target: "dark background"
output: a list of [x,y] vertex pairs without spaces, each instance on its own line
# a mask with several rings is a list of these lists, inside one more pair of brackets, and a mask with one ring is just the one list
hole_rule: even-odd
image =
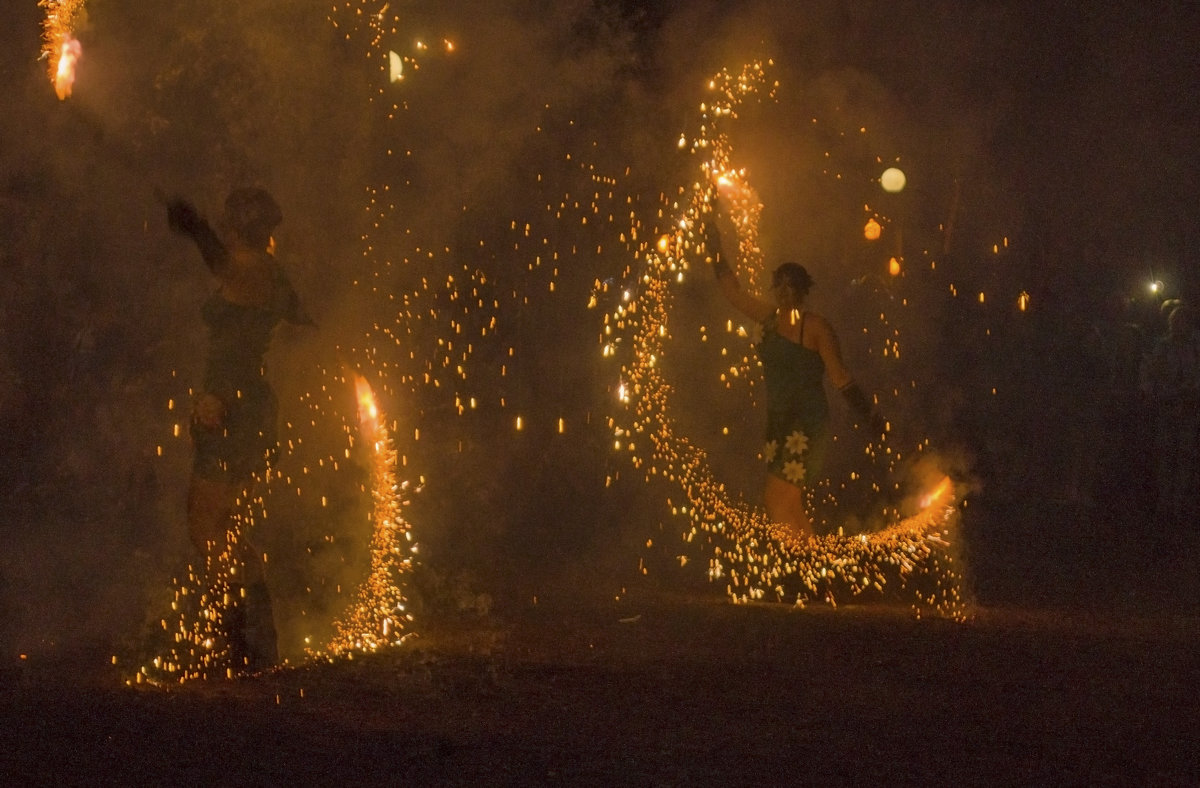
[[[1196,299],[1196,10],[1189,4],[976,2],[634,3],[449,3],[399,8],[379,47],[355,8],[265,0],[233,4],[106,1],[92,7],[78,32],[84,51],[73,98],[59,103],[37,58],[40,12],[32,1],[10,11],[0,70],[0,248],[6,285],[0,293],[1,644],[7,653],[80,646],[123,648],[136,641],[182,558],[187,440],[171,436],[203,358],[198,307],[212,285],[194,250],[169,235],[154,190],[187,195],[212,216],[231,186],[265,184],[285,207],[278,245],[320,330],[281,333],[270,361],[292,447],[282,471],[291,476],[343,449],[354,401],[339,376],[357,368],[376,384],[417,492],[406,512],[424,552],[416,598],[431,611],[542,594],[615,593],[635,580],[684,588],[704,580],[679,568],[662,482],[647,485],[611,447],[613,366],[600,358],[601,308],[585,308],[596,281],[626,282],[635,257],[618,239],[634,218],[648,238],[672,215],[662,204],[696,176],[675,140],[693,130],[705,82],[718,68],[772,56],[779,99],[747,110],[738,145],[765,205],[761,237],[768,260],[801,255],[819,280],[813,307],[831,316],[857,374],[871,389],[908,379],[917,385],[891,405],[904,446],[925,438],[970,492],[961,516],[976,594],[983,604],[1194,606],[1194,542],[1151,516],[1149,414],[1135,392],[1136,355],[1164,328],[1147,282],[1161,278],[1168,296]],[[336,473],[312,466],[300,504],[280,485],[263,538],[277,559],[290,653],[344,600],[333,589],[362,571],[365,459],[357,454]],[[881,361],[872,321],[883,303],[906,348],[900,367]],[[749,428],[712,460],[734,480],[757,441]],[[680,319],[715,308],[697,276],[680,297]],[[873,179],[897,159],[910,178],[902,194],[884,197]],[[418,59],[398,86],[382,78],[387,48]],[[865,203],[887,221],[881,246],[861,241]],[[885,282],[886,256],[901,251],[906,275]],[[684,419],[703,424],[685,389],[704,385],[701,376],[683,386]],[[639,557],[655,570],[637,580]],[[455,401],[480,403],[459,416]]]

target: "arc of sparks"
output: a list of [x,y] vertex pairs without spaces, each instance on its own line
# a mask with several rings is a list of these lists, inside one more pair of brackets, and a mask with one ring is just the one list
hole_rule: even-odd
[[[904,593],[919,616],[924,611],[956,619],[964,618],[963,575],[955,561],[949,536],[957,520],[951,481],[947,477],[923,501],[921,511],[877,533],[846,537],[836,534],[799,542],[741,502],[735,503],[709,469],[705,452],[676,430],[670,406],[672,387],[663,375],[660,362],[666,355],[672,285],[682,280],[691,258],[705,251],[697,232],[710,217],[713,197],[718,191],[725,197],[738,233],[738,264],[754,288],[762,260],[757,238],[757,220],[761,207],[744,171],[733,167],[731,139],[716,130],[723,118],[736,118],[739,105],[765,88],[774,94],[763,63],[751,63],[736,75],[724,69],[709,82],[710,99],[700,106],[704,125],[689,150],[701,156],[701,177],[672,224],[677,229],[644,252],[640,287],[631,302],[619,304],[609,318],[629,333],[632,353],[620,372],[620,401],[633,422],[615,427],[617,449],[628,452],[634,466],[649,476],[660,475],[681,489],[686,500],[669,507],[691,523],[682,535],[684,543],[706,542],[713,547],[707,570],[711,581],[725,581],[728,594],[737,603],[762,599],[793,600],[799,605],[818,599],[834,604],[838,594],[882,593],[886,586]],[[689,148],[686,135],[680,138],[680,148]]]

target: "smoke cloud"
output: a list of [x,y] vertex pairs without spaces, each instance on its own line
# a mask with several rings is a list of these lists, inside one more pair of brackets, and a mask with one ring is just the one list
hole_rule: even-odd
[[[1043,72],[1066,24],[1015,4],[790,2],[632,4],[612,1],[407,4],[382,28],[368,23],[381,8],[254,0],[233,4],[108,2],[89,9],[74,96],[60,103],[37,60],[37,4],[18,11],[3,51],[0,247],[8,282],[0,298],[0,411],[6,512],[0,574],[4,653],[71,648],[117,649],[138,639],[187,552],[184,524],[189,390],[198,379],[206,343],[197,310],[214,285],[194,249],[168,233],[159,194],[187,196],[212,217],[231,188],[252,183],[270,189],[284,209],[279,252],[319,329],[280,330],[269,363],[290,445],[269,498],[263,541],[274,555],[288,653],[321,634],[362,569],[369,525],[366,456],[344,450],[354,423],[354,394],[337,381],[357,369],[375,385],[417,492],[406,511],[423,546],[420,602],[433,611],[561,588],[619,589],[635,572],[637,546],[663,526],[662,497],[609,448],[614,369],[600,358],[600,310],[586,309],[597,282],[628,283],[637,257],[618,239],[633,215],[651,235],[670,219],[669,204],[698,175],[675,140],[694,131],[706,81],[717,69],[770,58],[778,90],[740,117],[735,149],[763,203],[761,238],[767,263],[796,258],[817,278],[812,308],[831,317],[855,375],[881,396],[902,447],[926,440],[943,460],[912,462],[911,481],[874,478],[899,507],[940,472],[986,492],[1013,440],[994,423],[1030,421],[1021,393],[1040,368],[1022,354],[1030,329],[1012,307],[1022,290],[1053,313],[1129,281],[1142,248],[1153,248],[1159,266],[1185,271],[1187,235],[1158,232],[1183,210],[1174,178],[1157,180],[1144,164],[1162,159],[1194,174],[1194,159],[1167,130],[1115,122],[1109,110],[1130,95],[1150,118],[1170,111],[1135,73],[1077,85],[1064,118]],[[712,466],[752,503],[757,495],[755,411],[734,403],[706,411],[710,364],[681,331],[677,357],[680,419],[709,443]],[[1090,22],[1100,32],[1125,21],[1132,39],[1156,38],[1163,66],[1187,68],[1163,23],[1138,17]],[[723,314],[699,271],[676,304],[681,326],[711,322]],[[860,462],[861,447],[843,413],[831,475],[841,479]],[[1110,143],[1079,148],[1097,129],[1142,146],[1123,159]],[[884,195],[876,178],[894,164],[909,176],[904,193]],[[1064,56],[1073,75],[1096,49],[1074,37]],[[860,229],[871,214],[887,222],[881,245],[867,244]],[[1126,211],[1129,195],[1158,198],[1162,211]],[[863,523],[878,500],[865,494],[846,504]],[[402,81],[388,81],[388,51],[405,63]],[[1087,245],[1095,262],[1082,271],[1069,251]],[[884,339],[899,338],[900,360],[880,356]],[[904,278],[887,276],[887,257],[903,258]],[[342,453],[337,473],[315,461]]]

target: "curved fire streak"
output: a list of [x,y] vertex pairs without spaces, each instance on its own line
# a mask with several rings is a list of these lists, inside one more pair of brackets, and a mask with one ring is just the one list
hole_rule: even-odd
[[[712,477],[704,451],[677,431],[671,409],[672,388],[660,366],[666,355],[672,285],[682,281],[691,260],[703,259],[702,228],[711,213],[714,191],[721,188],[738,232],[738,266],[755,289],[763,263],[756,232],[760,206],[742,171],[732,166],[732,145],[727,134],[719,132],[726,119],[736,119],[739,106],[750,97],[774,92],[763,63],[751,63],[735,75],[724,69],[709,82],[710,99],[700,106],[703,123],[690,151],[701,156],[701,179],[691,187],[673,221],[674,231],[644,253],[638,291],[610,315],[613,324],[628,332],[631,359],[622,365],[618,397],[632,418],[626,425],[612,419],[617,449],[627,451],[634,466],[649,476],[659,475],[678,486],[686,499],[672,510],[688,520],[684,542],[705,541],[713,547],[708,572],[711,581],[726,580],[729,597],[738,602],[766,599],[804,603],[820,599],[835,605],[838,598],[867,598],[873,595],[899,595],[917,612],[959,619],[965,618],[964,575],[953,535],[958,522],[951,481],[947,477],[925,501],[921,512],[876,533],[848,537],[835,534],[801,542],[743,503],[731,501],[723,485]],[[680,148],[689,147],[686,136],[680,138]]]

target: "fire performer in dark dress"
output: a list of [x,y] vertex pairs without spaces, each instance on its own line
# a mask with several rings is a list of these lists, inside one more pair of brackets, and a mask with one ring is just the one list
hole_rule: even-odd
[[819,477],[831,437],[829,426],[829,406],[823,385],[825,376],[840,391],[862,424],[881,435],[886,429],[886,423],[844,366],[837,337],[828,319],[805,308],[805,300],[814,282],[805,268],[796,262],[784,262],[773,271],[771,291],[773,303],[742,290],[736,275],[725,258],[715,221],[709,223],[708,244],[713,270],[722,295],[743,314],[761,324],[763,333],[756,349],[763,368],[767,406],[766,443],[762,452],[768,468],[763,498],[769,520],[785,526],[796,537],[804,539],[815,535],[804,492]]
[[243,576],[228,578],[230,603],[225,607],[223,627],[235,669],[259,669],[277,662],[276,633],[261,555],[234,524],[235,507],[247,497],[256,478],[262,476],[276,451],[277,400],[265,377],[264,358],[274,329],[282,320],[299,325],[312,325],[283,269],[273,256],[273,231],[283,219],[280,207],[269,193],[254,187],[234,190],[226,200],[219,235],[190,202],[174,198],[166,203],[170,229],[193,240],[219,285],[202,307],[202,317],[209,331],[209,348],[202,385],[194,400],[191,427],[194,456],[188,499],[189,539],[204,561],[211,589],[218,566],[232,567]]

